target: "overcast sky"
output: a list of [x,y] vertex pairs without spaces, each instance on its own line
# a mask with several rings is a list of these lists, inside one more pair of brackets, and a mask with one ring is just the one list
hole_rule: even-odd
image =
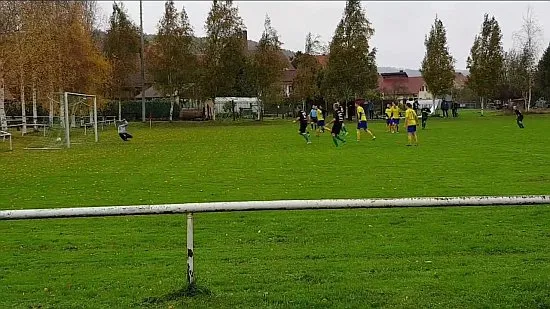
[[[452,55],[456,58],[456,69],[465,69],[467,57],[475,36],[480,30],[484,12],[495,16],[502,28],[504,49],[508,50],[514,46],[513,34],[520,29],[527,7],[531,6],[543,31],[539,42],[543,50],[548,46],[550,37],[550,1],[534,2],[527,1],[507,2],[457,2],[412,2],[362,1],[368,17],[376,31],[370,46],[378,48],[377,61],[378,66],[389,66],[401,68],[418,69],[424,54],[424,37],[428,33],[436,15],[442,20],[447,30],[448,42]],[[345,6],[345,1],[234,1],[247,28],[249,39],[257,41],[262,33],[265,14],[269,14],[273,26],[278,32],[284,48],[294,51],[303,50],[305,37],[308,32],[320,35],[323,41],[328,42],[331,38]],[[175,1],[179,11],[184,5],[197,36],[205,36],[204,24],[211,5],[211,1]],[[145,33],[156,33],[157,24],[164,11],[164,1],[143,1],[143,20]],[[139,1],[123,1],[131,18],[139,25]],[[99,6],[104,17],[103,29],[112,10],[112,1],[100,1]]]

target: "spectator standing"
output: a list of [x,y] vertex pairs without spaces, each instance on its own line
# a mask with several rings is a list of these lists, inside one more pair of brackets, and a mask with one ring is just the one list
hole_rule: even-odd
[[443,100],[442,101],[441,108],[443,113],[443,117],[447,117],[447,118],[449,117],[448,113],[449,105],[447,101]]
[[368,114],[368,118],[371,120],[375,119],[374,118],[374,103],[371,101],[369,101],[367,105]]
[[454,118],[458,117],[458,103],[453,101],[451,104],[452,117]]

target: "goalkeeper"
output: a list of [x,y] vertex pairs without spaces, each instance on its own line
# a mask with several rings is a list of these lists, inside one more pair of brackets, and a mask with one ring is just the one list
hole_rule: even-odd
[[124,119],[122,119],[122,120],[118,126],[118,133],[121,139],[126,142],[129,139],[133,138],[133,136],[127,132],[128,122]]

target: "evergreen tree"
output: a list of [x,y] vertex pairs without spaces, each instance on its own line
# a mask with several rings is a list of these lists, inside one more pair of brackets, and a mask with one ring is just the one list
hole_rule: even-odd
[[233,2],[229,0],[221,1],[214,0],[210,11],[207,18],[205,27],[207,33],[203,61],[202,81],[201,83],[203,96],[214,99],[218,96],[229,96],[235,93],[238,89],[237,80],[244,79],[246,64],[246,59],[247,43],[243,38],[243,32],[245,29],[242,19],[238,14],[238,8],[233,6]]
[[536,77],[536,83],[538,90],[544,97],[548,101],[550,101],[550,43],[549,45],[543,54],[538,64],[538,69]]
[[376,49],[370,49],[369,42],[374,32],[370,22],[367,18],[365,12],[361,7],[359,0],[348,0],[342,17],[336,29],[332,40],[329,47],[329,59],[324,84],[325,92],[330,95],[332,99],[349,101],[351,99],[359,97],[364,97],[377,88],[377,83],[378,75],[375,61]]
[[122,3],[114,2],[112,15],[110,16],[109,25],[106,36],[104,49],[107,57],[112,66],[112,78],[113,86],[111,96],[116,96],[120,99],[124,95],[122,91],[130,75],[136,72],[138,68],[137,61],[140,51],[140,36],[138,27],[130,20]]
[[485,100],[491,98],[495,95],[502,77],[504,60],[504,54],[501,41],[502,37],[501,31],[497,21],[494,17],[489,18],[488,14],[485,14],[480,34],[476,36],[467,61],[467,67],[470,72],[469,81],[469,85],[481,99],[481,114],[483,114]]
[[431,28],[429,35],[426,37],[425,42],[426,51],[425,56],[421,64],[421,74],[427,85],[428,89],[433,94],[433,100],[445,94],[449,93],[453,86],[454,82],[454,59],[450,54],[447,44],[446,31],[441,20],[436,17],[435,21]]
[[262,103],[271,105],[280,104],[282,97],[282,92],[280,86],[280,82],[285,66],[284,56],[281,51],[281,44],[276,30],[272,27],[270,18],[266,14],[264,25],[264,31],[261,38],[258,43],[258,47],[253,56],[256,92]]
[[174,102],[174,95],[190,94],[184,90],[191,89],[190,84],[196,79],[196,59],[193,53],[193,31],[184,7],[180,14],[175,7],[174,2],[170,0],[165,3],[165,13],[158,25],[158,32],[154,42],[151,47],[150,58],[151,56],[151,71],[156,83],[162,91],[170,96],[171,107],[170,110],[170,122],[173,118]]

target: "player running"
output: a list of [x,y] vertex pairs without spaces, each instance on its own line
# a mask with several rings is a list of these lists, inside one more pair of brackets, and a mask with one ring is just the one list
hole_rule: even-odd
[[524,118],[523,115],[517,107],[518,106],[513,106],[514,113],[516,114],[516,121],[518,126],[522,129],[524,128],[523,119]]
[[429,108],[425,107],[424,106],[421,110],[422,122],[422,129],[424,130],[426,126],[428,117],[429,117],[430,112],[431,112]]
[[340,134],[344,120],[344,116],[341,110],[340,111],[340,107],[339,103],[334,103],[333,108],[334,108],[333,119],[330,123],[330,124],[334,123],[333,124],[331,131],[333,142],[337,148],[339,145],[338,140],[342,145],[346,143],[345,139],[340,138]]
[[[344,121],[342,121],[342,130],[341,128],[342,133],[346,136],[349,134]],[[339,105],[339,110],[342,114],[343,115],[343,119],[345,119],[345,114],[344,107],[337,102]]]
[[375,140],[376,138],[372,132],[368,129],[367,118],[365,114],[364,108],[361,106],[359,102],[355,102],[358,125],[357,123],[357,142],[361,141],[360,140],[361,129],[362,130],[366,131],[371,136],[372,140]]
[[310,121],[312,130],[316,130],[317,126],[318,118],[317,119],[318,111],[317,106],[313,105],[311,110],[309,114]]
[[416,133],[416,128],[418,120],[417,114],[416,113],[412,108],[411,102],[406,104],[407,108],[407,109],[405,113],[405,126],[407,127],[408,137],[408,142],[407,146],[411,146],[412,144],[413,139],[414,141],[414,145],[417,146],[418,144],[418,139]]
[[304,111],[300,109],[298,112],[299,115],[296,120],[292,121],[295,123],[297,121],[301,122],[300,123],[299,130],[299,134],[303,136],[307,143],[307,144],[311,144],[310,136],[309,132],[306,131],[308,124],[308,119],[307,115]]
[[317,108],[317,129],[316,136],[318,136],[321,134],[319,133],[324,133],[326,128],[325,123],[324,112],[321,108],[320,106],[318,107]]

